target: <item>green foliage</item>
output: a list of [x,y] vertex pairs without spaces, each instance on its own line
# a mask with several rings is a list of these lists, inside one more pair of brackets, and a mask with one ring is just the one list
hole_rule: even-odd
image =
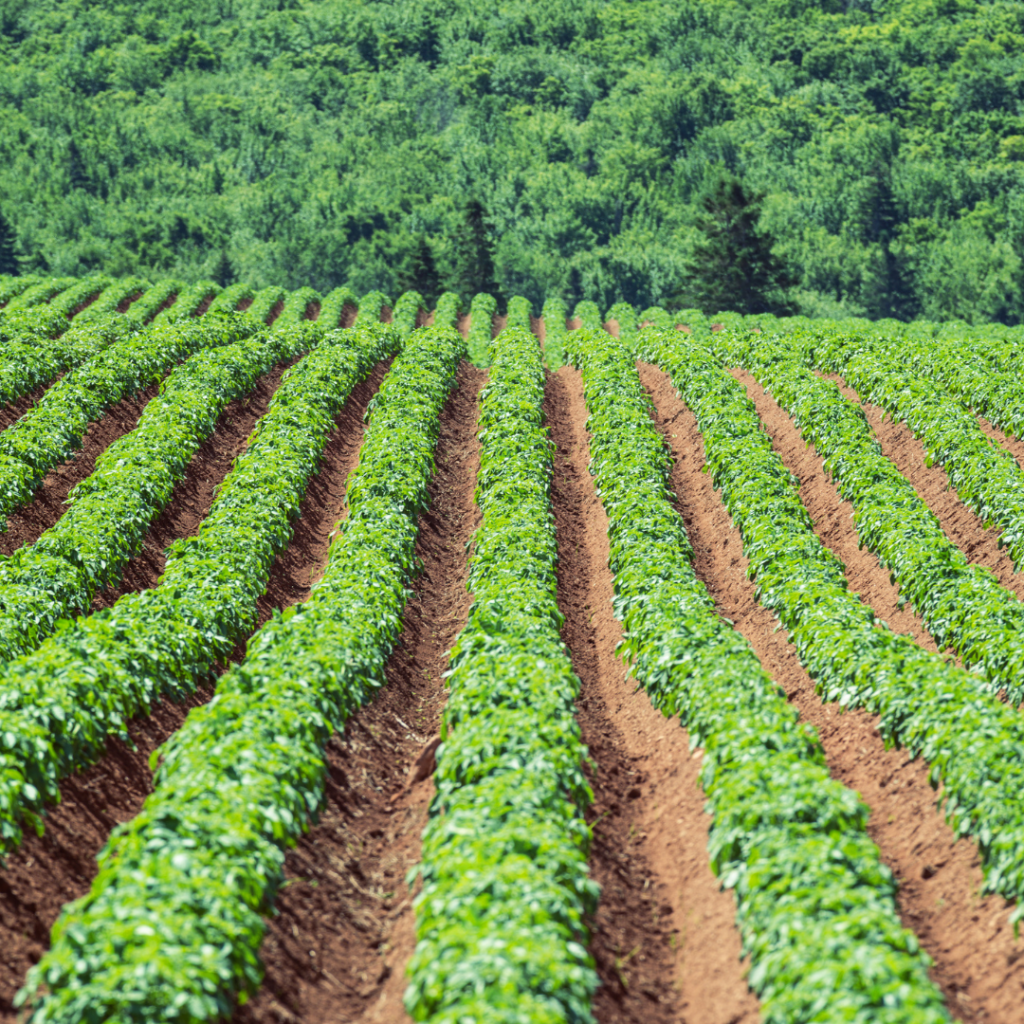
[[340,287],[331,291],[323,300],[318,320],[329,330],[339,327],[345,306],[350,306],[354,308],[358,308],[358,298],[348,287]]
[[[449,328],[415,331],[374,399],[358,467],[348,481],[348,512],[333,543],[327,571],[308,601],[274,617],[249,640],[245,660],[221,676],[213,702],[190,713],[185,724],[162,749],[152,793],[138,817],[116,830],[100,858],[100,870],[89,894],[67,908],[56,925],[50,950],[32,973],[19,999],[31,1002],[36,1024],[102,1019],[193,1024],[229,1018],[238,999],[254,991],[262,976],[257,953],[275,897],[283,881],[284,853],[306,829],[323,801],[326,741],[384,683],[383,666],[399,635],[408,583],[416,565],[417,514],[426,508],[442,406],[452,388],[465,342]],[[274,404],[217,500],[218,544],[204,532],[176,546],[176,557],[191,551],[189,573],[168,573],[167,591],[188,595],[205,578],[208,593],[220,574],[239,573],[251,597],[250,623],[272,559],[289,539],[292,518],[346,393],[398,341],[395,329],[376,324],[364,332],[336,332],[290,374],[300,388]],[[254,590],[246,576],[261,562]],[[256,559],[249,530],[263,550]]]
[[435,326],[456,327],[460,313],[461,301],[457,293],[447,292],[439,297],[435,311]]
[[[220,286],[210,281],[203,281],[183,288],[177,295],[175,302],[166,309],[156,315],[152,321],[154,325],[180,321],[196,315],[199,310],[207,299],[213,300],[221,291]],[[146,301],[144,296],[139,302]]]
[[817,332],[810,339],[750,333],[732,339],[723,331],[714,337],[729,364],[737,362],[749,369],[791,415],[806,440],[814,444],[843,498],[854,505],[854,522],[861,544],[876,554],[900,588],[901,598],[913,605],[941,649],[952,648],[969,668],[980,668],[986,674],[992,694],[1004,689],[1013,704],[1024,702],[1024,605],[998,582],[988,569],[970,563],[965,554],[947,539],[938,520],[893,463],[885,458],[860,406],[844,398],[836,384],[821,379],[797,361],[801,353],[801,339],[815,343]]
[[406,291],[399,297],[392,312],[392,322],[404,339],[415,329],[420,310],[424,307],[424,297],[417,291]]
[[710,352],[681,331],[641,330],[636,341],[637,356],[662,366],[696,417],[704,440],[706,466],[740,532],[759,601],[777,615],[823,699],[880,715],[878,730],[888,744],[897,744],[929,763],[932,784],[941,785],[946,817],[955,835],[972,835],[978,844],[985,875],[984,889],[1018,902],[1010,921],[1024,918],[1024,816],[1018,795],[1024,788],[1024,718],[986,690],[981,679],[919,646],[910,636],[893,633],[858,596],[849,592],[843,565],[815,534],[812,519],[798,497],[794,476],[784,467],[741,384],[720,367]]
[[209,313],[228,313],[236,311],[243,302],[253,300],[255,293],[252,287],[244,283],[238,283],[223,289],[215,295],[207,311]]
[[532,308],[529,300],[519,296],[515,296],[508,301],[506,328],[512,328],[531,331],[531,324]]
[[437,752],[436,789],[423,839],[422,889],[416,900],[418,945],[410,963],[405,1005],[414,1020],[453,1023],[469,1020],[592,1023],[590,1003],[598,981],[586,944],[585,915],[594,912],[598,886],[588,878],[586,857],[591,835],[582,813],[592,798],[582,767],[586,754],[574,713],[579,684],[560,636],[563,619],[556,600],[556,538],[550,497],[554,450],[543,423],[544,376],[537,339],[526,329],[508,326],[490,346],[490,378],[480,397],[479,435],[481,448],[476,498],[481,513],[467,585],[474,598],[466,625],[452,649],[448,677],[451,694],[443,715],[443,742]]
[[0,277],[0,304],[5,305],[31,287],[39,283],[39,277],[34,275],[13,276]]
[[672,299],[675,305],[693,305],[710,313],[733,311],[748,314],[766,312],[789,313],[788,290],[797,282],[773,250],[774,240],[760,225],[764,194],[753,194],[736,176],[720,166],[711,170],[698,201],[698,213],[694,224],[702,236],[694,246],[684,282]]
[[578,302],[573,313],[573,319],[578,320],[581,328],[600,332],[603,328],[603,324],[597,303],[588,299]]
[[629,303],[619,302],[612,306],[605,315],[605,322],[614,321],[618,326],[618,337],[627,343],[637,331],[639,324],[637,312]]
[[762,1000],[761,1015],[766,1024],[789,1024],[816,1019],[915,1024],[948,1022],[940,992],[927,976],[930,959],[920,950],[915,936],[901,927],[895,901],[896,883],[866,831],[868,810],[855,793],[831,778],[820,743],[764,669],[745,639],[715,611],[714,602],[692,566],[693,550],[668,488],[671,460],[650,416],[650,401],[640,382],[632,353],[603,334],[585,329],[570,334],[569,353],[582,372],[589,419],[591,470],[609,520],[610,566],[614,575],[613,611],[624,627],[623,653],[654,704],[667,716],[678,714],[694,745],[703,746],[702,782],[713,818],[709,843],[712,866],[724,886],[734,890],[745,953],[752,958],[748,982]]
[[418,290],[429,301],[440,290],[524,295],[538,308],[549,295],[645,308],[677,292],[702,238],[700,201],[707,167],[723,164],[763,201],[758,228],[777,241],[773,251],[800,278],[792,297],[807,315],[1021,321],[1024,314],[1024,12],[1006,0],[873,0],[784,3],[768,0],[557,0],[541,9],[529,2],[312,0],[236,5],[197,0],[110,5],[96,0],[35,0],[4,6],[0,34],[0,194],[26,270],[35,273],[175,276],[329,289],[345,284],[357,292]]
[[357,315],[353,326],[364,327],[380,322],[384,307],[390,305],[390,301],[384,293],[377,291],[366,293],[359,302]]
[[564,363],[564,349],[567,332],[567,305],[560,297],[554,296],[545,300],[542,313],[545,333],[543,349],[545,366],[552,372],[556,372]]
[[149,282],[142,278],[134,277],[127,277],[112,283],[104,289],[100,296],[79,314],[79,318],[84,322],[90,322],[120,311],[121,306],[139,297],[150,288]]
[[470,327],[468,337],[468,358],[475,366],[484,367],[489,365],[494,316],[497,308],[497,302],[493,295],[482,291],[473,297],[470,309]]
[[19,275],[20,269],[16,251],[16,239],[14,231],[1,209],[0,212],[0,275],[6,277]]

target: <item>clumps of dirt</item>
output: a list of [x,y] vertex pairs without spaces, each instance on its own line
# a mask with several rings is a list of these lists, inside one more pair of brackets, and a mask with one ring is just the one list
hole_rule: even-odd
[[495,314],[493,318],[492,323],[492,340],[496,338],[507,325],[508,315],[499,315]]
[[[678,398],[667,375],[651,366],[641,365],[641,378],[656,402],[656,421],[675,457],[672,483],[695,550],[695,566],[722,614],[732,620],[805,720],[817,728],[832,776],[859,793],[871,809],[868,831],[901,884],[897,905],[904,925],[915,932],[936,963],[930,974],[942,990],[956,1018],[970,1024],[1011,1024],[1019,1020],[1024,994],[1024,944],[1013,939],[1008,903],[998,897],[978,898],[982,877],[976,847],[970,840],[957,840],[936,809],[936,795],[929,784],[927,764],[909,760],[903,750],[887,750],[878,732],[876,716],[823,703],[773,615],[757,603],[739,535],[703,467],[703,442],[693,414]],[[853,534],[849,512],[823,476],[820,461],[803,443],[785,414],[748,379],[739,374],[759,408],[779,453],[802,480],[801,497],[817,512],[818,534],[835,540],[841,530]],[[869,581],[863,577],[879,570],[872,556],[860,551],[860,565],[849,574],[851,589],[865,594]],[[877,585],[871,606],[895,628],[906,628]],[[832,514],[835,523],[819,522],[823,508]],[[840,557],[857,542],[845,539]]]
[[[405,874],[420,858],[420,839],[432,795],[433,750],[446,692],[442,675],[447,666],[447,652],[465,621],[468,610],[466,545],[479,522],[473,496],[480,453],[475,438],[478,393],[486,380],[486,373],[463,362],[456,391],[444,413],[430,511],[421,517],[417,554],[423,559],[423,572],[415,582],[399,644],[387,667],[388,684],[374,701],[351,720],[342,736],[334,736],[328,747],[329,775],[326,802],[320,821],[287,857],[288,883],[280,898],[261,952],[268,972],[258,996],[235,1014],[237,1024],[281,1022],[408,1022],[401,1000],[406,985],[404,970],[415,944],[415,923]],[[340,513],[344,479],[335,467],[321,474],[332,479],[335,518]]]
[[210,508],[217,488],[229,472],[236,457],[245,449],[248,438],[258,419],[263,416],[287,366],[279,365],[259,379],[249,396],[229,402],[218,421],[215,431],[200,447],[188,465],[185,475],[175,487],[169,503],[151,525],[138,554],[128,562],[119,585],[100,592],[94,598],[91,610],[110,607],[123,595],[155,586],[164,569],[166,548],[176,539],[194,535]]
[[[82,440],[82,447],[72,459],[53,469],[47,474],[32,500],[8,518],[6,532],[0,535],[0,552],[8,556],[24,544],[34,543],[44,531],[52,527],[66,510],[66,499],[71,488],[93,472],[97,458],[111,444],[135,428],[146,405],[158,393],[159,385],[152,385],[133,398],[127,398],[115,404],[103,418],[90,424]],[[14,404],[32,403],[31,397]]]
[[1024,576],[1017,573],[1007,552],[999,547],[998,540],[1002,528],[996,527],[986,528],[982,519],[960,500],[956,489],[951,486],[946,471],[939,465],[927,466],[925,447],[905,424],[888,418],[880,407],[860,401],[855,391],[834,375],[826,376],[839,385],[845,397],[861,406],[885,454],[909,481],[919,496],[937,516],[947,538],[964,552],[970,561],[983,565],[992,570],[1002,585],[1024,600]]
[[566,618],[563,634],[582,684],[577,706],[583,737],[597,766],[590,776],[596,798],[589,815],[594,830],[590,871],[603,888],[590,943],[602,983],[595,1000],[595,1013],[600,1024],[625,1024],[684,1020],[691,1024],[755,1024],[759,1005],[745,983],[733,897],[722,890],[710,867],[707,849],[709,821],[699,783],[699,761],[691,755],[687,735],[676,719],[665,719],[628,678],[614,651],[622,631],[612,612],[612,579],[608,563],[608,522],[589,475],[589,449],[582,384],[578,372],[565,367],[547,378],[546,413],[557,450],[552,494],[557,526],[559,605]]
[[62,802],[47,813],[43,837],[27,834],[23,845],[8,857],[0,878],[0,1009],[0,1022],[14,1022],[19,1016],[12,1002],[30,967],[37,963],[49,945],[49,933],[64,904],[87,893],[97,870],[95,860],[114,826],[137,816],[153,785],[148,757],[180,727],[190,709],[210,699],[213,690],[202,690],[181,705],[162,701],[149,717],[134,719],[127,726],[134,746],[115,739],[108,740],[106,757],[94,767],[61,783]]

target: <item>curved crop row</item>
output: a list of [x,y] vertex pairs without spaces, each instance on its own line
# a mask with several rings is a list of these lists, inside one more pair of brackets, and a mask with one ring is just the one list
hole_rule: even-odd
[[228,313],[237,311],[239,304],[246,300],[252,300],[255,294],[253,288],[247,284],[241,282],[229,286],[218,292],[213,299],[208,309],[207,313],[215,313],[219,312]]
[[[126,736],[125,724],[132,716],[148,713],[156,699],[186,695],[247,635],[256,621],[258,597],[264,592],[274,558],[288,544],[310,473],[314,471],[338,410],[354,387],[379,360],[394,352],[399,342],[395,332],[379,327],[372,331],[333,332],[284,376],[264,417],[258,422],[245,453],[237,459],[196,535],[178,540],[168,550],[165,571],[156,588],[123,596],[110,608],[66,625],[33,652],[9,663],[0,675],[0,847],[17,846],[25,822],[39,827],[43,803],[59,800],[59,779],[88,765],[101,755],[108,735]],[[316,329],[306,326],[288,329],[306,334]]]
[[[946,816],[955,834],[975,837],[985,870],[985,889],[1019,901],[1024,894],[1024,740],[1024,717],[979,688],[977,677],[920,648],[910,637],[893,633],[847,587],[843,565],[821,542],[795,489],[796,481],[783,465],[742,386],[717,364],[712,355],[680,332],[643,331],[637,336],[637,353],[668,372],[677,391],[696,416],[704,440],[706,464],[741,535],[759,601],[777,615],[824,699],[880,714],[880,735],[930,762],[933,782],[942,784]],[[1024,917],[1024,905],[1018,905],[1012,919]]]
[[557,295],[545,300],[542,312],[544,323],[544,362],[552,373],[561,368],[564,362],[564,348],[567,335],[567,308],[565,302]]
[[8,303],[7,310],[24,309],[49,302],[56,296],[80,283],[73,277],[49,277],[37,282]]
[[255,293],[251,304],[245,311],[246,315],[256,320],[262,325],[266,325],[272,314],[279,303],[283,304],[288,294],[286,290],[277,286],[270,286]]
[[650,405],[629,352],[601,333],[580,331],[569,340],[572,359],[581,368],[589,417],[591,471],[609,519],[610,566],[614,575],[614,612],[625,628],[621,649],[654,705],[667,716],[679,715],[693,745],[705,748],[701,777],[713,817],[710,840],[712,866],[724,885],[735,890],[745,955],[751,956],[750,985],[761,998],[764,1024],[799,1024],[812,1020],[934,1024],[949,1020],[915,937],[901,927],[895,902],[896,882],[866,832],[869,810],[853,792],[831,778],[820,743],[764,669],[745,639],[721,616],[692,565],[693,550],[668,489],[671,460],[650,416]]
[[435,313],[434,326],[457,327],[461,301],[459,295],[453,292],[445,292],[438,298]]
[[5,306],[22,294],[29,288],[39,283],[40,279],[37,275],[29,275],[13,276],[4,275],[0,280],[0,305]]
[[[156,314],[152,321],[153,325],[182,321],[195,316],[207,299],[213,300],[221,291],[220,286],[211,281],[202,281],[184,288],[179,292],[175,301],[172,305]],[[129,309],[128,319],[133,311]]]
[[305,287],[285,294],[283,308],[273,323],[275,329],[287,326],[293,326],[306,320],[306,313],[312,303],[319,303],[321,299],[320,294],[311,287]]
[[347,287],[342,286],[333,290],[322,299],[320,313],[318,320],[327,330],[333,330],[339,328],[345,305],[358,308],[358,300],[355,294]]
[[660,306],[652,306],[640,313],[638,319],[641,326],[648,324],[660,330],[672,330],[676,327],[677,319],[674,315],[669,313]]
[[[146,278],[136,277],[119,278],[106,287],[98,298],[79,314],[83,322],[93,321],[105,316],[117,313],[124,302],[131,300],[134,296],[142,294],[151,287]],[[161,303],[166,295],[159,299]]]
[[493,330],[493,320],[497,307],[496,299],[488,293],[478,293],[472,300],[470,311],[470,327],[468,337],[468,358],[476,367],[487,367],[489,358],[489,351]]
[[415,328],[420,311],[424,306],[424,301],[420,293],[413,291],[406,291],[397,299],[392,315],[392,323],[405,339]]
[[[30,500],[49,470],[67,460],[81,445],[81,440],[90,423],[100,417],[118,401],[136,393],[161,378],[168,369],[201,349],[240,337],[235,321],[217,317],[204,317],[191,323],[162,325],[120,338],[99,354],[70,371],[41,397],[40,402],[0,435],[0,521],[5,525],[7,516]],[[253,324],[244,331],[255,331],[259,325]]]
[[980,516],[987,525],[995,524],[1003,528],[998,543],[1007,549],[1017,571],[1024,567],[1024,471],[1013,456],[985,435],[974,416],[935,383],[904,370],[894,359],[877,353],[871,344],[856,336],[818,332],[803,341],[807,360],[820,369],[841,374],[863,399],[878,405],[907,425],[924,444],[930,461],[942,466],[961,499]]
[[581,767],[586,755],[573,712],[579,685],[560,637],[561,618],[556,599],[556,537],[550,499],[553,449],[542,420],[544,377],[537,340],[527,330],[505,329],[491,347],[491,379],[481,394],[479,433],[482,451],[476,498],[482,514],[467,584],[474,597],[467,624],[453,647],[448,680],[450,690],[434,779],[437,790],[423,838],[422,890],[416,901],[418,945],[410,965],[406,1005],[414,1020],[445,1024],[468,1021],[591,1022],[590,1001],[598,981],[586,945],[585,915],[594,909],[598,887],[587,876],[586,856],[591,834],[582,814],[592,797]]
[[134,328],[140,329],[147,325],[168,301],[176,297],[185,290],[186,286],[182,281],[175,279],[162,279],[144,292],[139,298],[130,305],[124,315]]
[[581,328],[598,331],[603,328],[600,311],[597,304],[591,300],[582,300],[577,303],[573,313],[573,319],[579,320]]
[[211,435],[227,403],[250,392],[261,375],[283,360],[290,360],[314,344],[314,332],[275,330],[253,334],[238,318],[220,325],[219,344],[193,355],[166,378],[157,397],[147,405],[136,428],[112,444],[97,460],[94,472],[71,490],[68,511],[33,544],[22,547],[0,565],[0,663],[37,647],[59,621],[87,608],[97,590],[118,583],[129,560],[136,554],[152,522],[166,506],[199,446]]
[[[283,874],[284,852],[303,832],[323,801],[326,741],[384,682],[383,667],[399,635],[409,580],[414,570],[418,514],[426,509],[442,406],[451,390],[465,343],[452,328],[416,330],[376,395],[359,462],[349,481],[349,515],[339,526],[326,573],[308,601],[272,619],[249,641],[246,659],[223,675],[212,703],[191,712],[184,726],[162,749],[154,789],[138,818],[117,830],[100,859],[100,870],[89,895],[68,907],[55,927],[53,946],[30,976],[23,997],[43,991],[30,1016],[35,1024],[115,1019],[190,1024],[229,1017],[236,1002],[257,988],[261,975],[257,953]],[[293,406],[296,420],[317,415]]]
[[614,304],[607,312],[605,316],[605,322],[615,322],[618,326],[618,337],[625,342],[633,338],[639,326],[639,319],[636,311],[632,305],[623,301]]
[[508,301],[507,312],[506,329],[519,329],[530,331],[531,327],[532,307],[530,301],[521,296],[514,296]]
[[363,327],[380,322],[384,307],[389,306],[389,300],[387,295],[379,291],[372,291],[363,296],[358,305],[358,310],[354,326]]
[[938,520],[900,471],[884,455],[860,407],[843,396],[836,384],[821,379],[795,360],[785,338],[749,333],[729,346],[729,360],[748,368],[793,418],[804,439],[814,443],[843,498],[854,505],[854,523],[862,545],[868,547],[890,571],[902,594],[916,608],[940,648],[953,648],[968,667],[979,667],[988,678],[992,693],[1004,688],[1014,705],[1024,700],[1024,605],[999,583],[988,569],[970,563],[965,555],[947,539]]

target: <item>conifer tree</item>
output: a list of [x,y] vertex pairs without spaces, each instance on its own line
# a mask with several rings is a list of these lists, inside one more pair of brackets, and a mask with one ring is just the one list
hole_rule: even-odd
[[16,240],[14,230],[1,210],[0,213],[0,275],[7,275],[16,276],[20,274],[20,269],[16,254],[15,244]]
[[463,227],[457,240],[455,276],[452,290],[471,299],[476,294],[484,292],[498,297],[499,292],[494,264],[494,257],[485,207],[478,199],[471,199],[465,206]]
[[767,312],[782,314],[791,311],[787,292],[796,282],[783,262],[772,251],[774,239],[758,225],[764,195],[750,192],[737,177],[723,167],[712,173],[699,200],[698,226],[703,235],[689,262],[687,278],[670,301],[675,304],[696,306],[708,313],[730,311],[748,314]]

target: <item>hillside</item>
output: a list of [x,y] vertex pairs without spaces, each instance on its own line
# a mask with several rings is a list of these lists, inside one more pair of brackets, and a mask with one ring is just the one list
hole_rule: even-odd
[[13,229],[24,271],[164,275],[300,287],[439,291],[458,286],[466,271],[466,201],[482,202],[500,293],[525,295],[538,311],[546,296],[612,302],[686,304],[687,263],[699,239],[699,204],[710,170],[722,162],[764,199],[761,223],[794,278],[793,309],[808,315],[1022,321],[1024,309],[1024,5],[970,0],[559,0],[481,5],[461,1],[145,0],[0,0],[0,210]]

